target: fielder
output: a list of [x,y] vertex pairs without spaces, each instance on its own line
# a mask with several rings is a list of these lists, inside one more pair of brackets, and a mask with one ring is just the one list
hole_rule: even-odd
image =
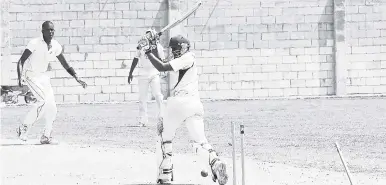
[[190,135],[196,144],[196,151],[205,154],[203,160],[208,160],[212,173],[213,181],[222,185],[227,183],[228,177],[226,170],[226,165],[218,156],[213,148],[208,142],[205,134],[203,118],[204,112],[203,105],[199,97],[198,82],[199,78],[197,73],[197,69],[195,63],[195,54],[189,51],[190,43],[187,39],[180,35],[171,38],[170,40],[169,47],[171,47],[174,59],[170,61],[161,61],[153,54],[152,49],[155,47],[149,47],[145,48],[146,54],[155,68],[159,71],[172,71],[179,72],[178,81],[174,88],[172,95],[167,100],[166,106],[162,116],[164,122],[159,122],[158,129],[158,134],[161,139],[162,159],[160,163],[157,183],[171,183],[173,179],[172,145],[176,130],[182,123],[185,123]]
[[52,140],[51,136],[53,123],[56,118],[57,110],[54,93],[50,82],[50,78],[46,73],[50,59],[56,57],[71,76],[73,76],[77,82],[86,88],[87,84],[83,81],[79,80],[74,69],[70,67],[63,55],[62,51],[62,47],[54,38],[54,24],[49,21],[45,21],[42,25],[42,36],[32,39],[28,44],[21,57],[18,62],[17,68],[18,76],[18,85],[22,87],[22,81],[24,81],[37,99],[39,100],[27,114],[23,123],[18,127],[17,132],[18,136],[21,140],[26,141],[29,129],[39,120],[43,119],[45,123],[45,128],[40,140],[40,144],[50,144]]
[[149,86],[150,86],[152,94],[155,98],[158,108],[159,113],[157,114],[159,119],[161,114],[163,103],[163,94],[161,93],[160,74],[158,70],[154,68],[154,67],[150,62],[144,52],[142,48],[143,46],[148,45],[147,41],[158,41],[151,44],[157,46],[157,51],[156,55],[162,60],[165,59],[162,46],[155,37],[156,37],[156,32],[150,29],[146,31],[146,35],[138,42],[137,53],[133,60],[130,70],[128,80],[129,85],[133,78],[133,72],[139,61],[141,67],[139,70],[138,82],[139,92],[139,112],[140,116],[139,125],[144,127],[148,122],[148,111],[147,107],[148,93]]

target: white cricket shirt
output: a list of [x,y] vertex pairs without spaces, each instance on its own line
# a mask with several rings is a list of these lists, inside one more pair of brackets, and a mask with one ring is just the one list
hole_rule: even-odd
[[62,52],[62,47],[56,40],[52,39],[51,42],[52,47],[49,50],[47,44],[44,40],[42,35],[33,39],[29,42],[26,48],[32,52],[30,56],[25,62],[23,66],[23,70],[27,70],[31,71],[35,73],[42,73],[46,72],[48,67],[49,61],[51,61],[55,60],[56,56],[60,55]]
[[[138,58],[139,60],[139,77],[147,78],[151,78],[152,76],[157,75],[160,73],[153,65],[148,58],[143,49],[139,50],[138,49],[135,58]],[[161,44],[157,44],[158,55],[161,59],[165,59],[165,57],[162,45]]]
[[191,67],[185,74],[174,90],[174,96],[195,96],[199,97],[199,92],[198,85],[199,79],[196,65],[192,65],[195,64],[195,54],[191,52],[187,52],[179,58],[174,59],[169,62],[174,71],[176,72],[180,70],[189,69],[187,68]]

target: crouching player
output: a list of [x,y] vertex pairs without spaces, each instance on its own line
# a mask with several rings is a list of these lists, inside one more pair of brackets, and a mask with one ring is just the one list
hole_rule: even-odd
[[176,131],[181,124],[184,123],[189,131],[190,137],[197,143],[195,144],[199,147],[195,150],[206,155],[199,155],[209,157],[201,160],[209,161],[209,165],[211,169],[213,181],[222,185],[227,183],[228,179],[225,162],[220,159],[215,151],[208,142],[205,134],[203,118],[204,112],[203,105],[199,97],[198,82],[199,78],[197,73],[197,69],[195,63],[195,54],[189,51],[190,43],[187,39],[180,35],[171,38],[168,46],[172,49],[173,59],[169,61],[162,61],[153,54],[151,47],[145,48],[146,54],[151,62],[158,71],[172,71],[179,72],[178,81],[173,90],[174,91],[167,100],[165,109],[163,113],[163,122],[160,122],[158,126],[158,134],[161,140],[162,158],[159,168],[157,183],[166,184],[173,182],[173,177],[172,146]]

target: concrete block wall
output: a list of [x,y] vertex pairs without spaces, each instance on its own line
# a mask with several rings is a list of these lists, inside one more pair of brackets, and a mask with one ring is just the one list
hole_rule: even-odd
[[[200,79],[200,91],[202,99],[248,98],[335,95],[334,82],[335,64],[334,57],[334,0],[222,0],[213,11],[216,1],[202,0],[203,4],[193,16],[183,22],[182,30],[192,42],[192,51],[196,53]],[[8,16],[10,28],[11,60],[2,60],[2,66],[13,66],[6,70],[11,72],[6,80],[2,79],[2,84],[16,84],[16,63],[29,40],[39,35],[41,23],[46,20],[52,20],[56,26],[56,38],[64,47],[65,55],[77,72],[90,85],[85,91],[61,68],[59,61],[52,61],[49,70],[58,102],[123,101],[138,100],[137,79],[131,85],[127,84],[127,77],[135,51],[136,42],[147,28],[154,27],[158,30],[167,24],[167,0],[122,0],[108,1],[104,7],[104,1],[84,0],[11,0]],[[385,10],[385,6],[378,6],[383,1],[371,0],[345,0],[347,53],[348,67],[347,94],[368,93],[383,93],[385,88],[384,70],[385,66]],[[188,0],[174,0],[182,13],[193,6],[196,2]],[[163,93],[167,96],[167,72],[163,76]],[[167,38],[161,36],[163,45],[167,45]]]
[[349,94],[379,94],[386,93],[386,1],[382,0],[348,0],[346,8],[347,33],[348,51],[347,50],[349,63],[348,68],[348,81],[347,88]]
[[[333,0],[296,1],[280,0],[263,1],[255,0],[220,1],[210,18],[215,1],[205,1],[203,7],[198,10],[194,18],[188,19],[185,27],[188,33],[188,37],[193,41],[193,47],[199,58],[198,62],[200,70],[200,88],[203,98],[243,98],[330,95],[334,94],[333,82],[334,68],[333,49],[334,51]],[[210,16],[209,22],[201,35],[201,30]],[[192,5],[193,4],[186,0],[185,3]]]
[[3,0],[0,2],[1,14],[1,18],[0,16],[1,22],[1,32],[0,41],[1,45],[0,50],[0,72],[1,70],[0,81],[2,85],[4,80],[5,81],[9,80],[10,75],[10,71],[8,67],[10,65],[2,61],[10,61],[11,43],[11,38],[10,33],[11,35],[10,24],[9,10],[10,6],[10,0]]
[[[51,0],[15,0],[11,3],[9,11],[12,36],[12,58],[10,62],[12,73],[8,83],[16,86],[16,63],[31,38],[39,36],[42,22],[50,19],[55,25],[55,39],[61,43],[64,49],[64,55],[78,74],[89,86],[85,90],[66,72],[58,61],[54,59],[49,66],[49,74],[52,78],[51,82],[55,92],[57,102],[87,102],[130,101],[138,99],[137,80],[135,76],[132,85],[128,84],[127,79],[138,39],[143,35],[146,29],[152,27],[158,30],[167,24],[167,6],[166,1],[152,0],[138,0],[134,1],[124,0],[106,1],[82,0],[65,0],[61,1]],[[167,95],[166,73],[161,74],[163,93]],[[138,75],[138,65],[134,73],[134,75]]]

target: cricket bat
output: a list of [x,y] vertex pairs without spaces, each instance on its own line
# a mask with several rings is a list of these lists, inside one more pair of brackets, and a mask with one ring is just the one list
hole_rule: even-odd
[[176,26],[185,20],[195,12],[196,12],[196,11],[202,4],[202,3],[200,0],[195,6],[184,14],[183,13],[182,17],[168,24],[168,25],[161,29],[159,33],[157,34],[162,36],[163,32],[167,31]]

